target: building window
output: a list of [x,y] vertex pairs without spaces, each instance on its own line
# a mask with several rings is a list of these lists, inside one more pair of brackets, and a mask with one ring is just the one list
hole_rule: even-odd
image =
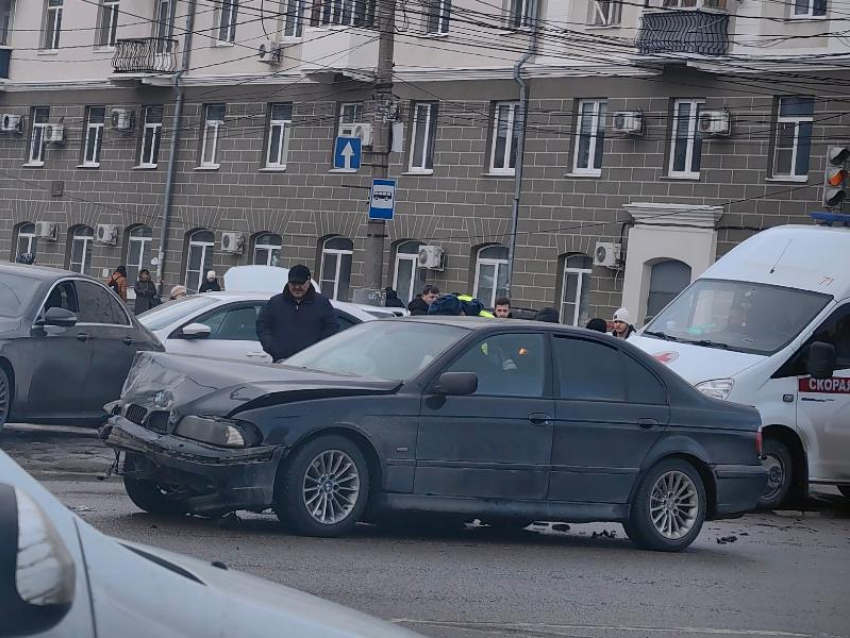
[[27,164],[33,166],[43,166],[45,157],[46,141],[46,129],[48,125],[50,111],[49,107],[37,107],[32,110],[32,133],[30,147]]
[[288,149],[291,126],[292,108],[291,103],[270,104],[269,111],[269,120],[268,143],[266,163],[266,168],[286,169]]
[[14,14],[15,0],[0,0],[0,45],[4,46],[9,44]]
[[517,146],[519,131],[519,124],[517,119],[519,104],[515,102],[496,102],[494,113],[494,127],[492,135],[492,142],[490,172],[497,174],[513,174],[516,168]]
[[30,222],[19,224],[17,228],[16,247],[15,257],[22,254],[29,253],[36,255],[37,251],[37,239],[35,235],[35,224]]
[[621,21],[622,7],[622,2],[619,0],[594,0],[592,7],[592,17],[590,22],[595,26],[612,26],[619,25]]
[[437,103],[428,102],[414,104],[413,112],[412,134],[409,171],[414,172],[431,172],[433,168],[434,150],[436,138],[437,114]]
[[531,28],[536,25],[538,9],[538,0],[508,0],[507,11],[506,27],[510,29],[518,29]]
[[433,35],[443,35],[448,33],[450,28],[451,0],[432,0],[428,1],[427,17],[426,34]]
[[155,23],[154,35],[158,38],[156,49],[157,53],[171,53],[173,48],[173,44],[171,40],[174,30],[175,10],[175,4],[174,0],[158,0],[154,19]]
[[605,121],[607,113],[607,102],[596,100],[592,101],[581,101],[579,108],[580,116],[576,144],[573,171],[577,173],[592,175],[601,175],[601,171],[605,125]]
[[589,319],[589,295],[591,287],[592,260],[589,256],[581,254],[567,255],[564,260],[563,281],[561,295],[561,310],[560,314],[562,322],[569,325],[582,326],[586,325]]
[[141,269],[146,268],[146,264],[149,260],[149,252],[151,247],[152,237],[152,229],[147,226],[134,226],[129,231],[128,236],[127,255],[125,260],[128,276],[128,281],[131,286],[139,279],[139,273]]
[[197,293],[207,271],[212,269],[215,237],[210,230],[198,230],[191,234],[189,238],[187,259],[185,285],[190,292]]
[[144,126],[142,134],[141,155],[139,165],[144,168],[156,168],[158,165],[158,154],[160,149],[161,141],[163,118],[163,105],[149,105],[144,108]]
[[475,282],[476,298],[482,302],[485,306],[491,308],[495,306],[495,300],[500,297],[507,297],[508,248],[500,246],[488,246],[478,251],[475,275]]
[[311,26],[341,26],[372,27],[375,21],[376,5],[376,0],[316,0],[312,6],[311,21]]
[[105,48],[110,48],[115,46],[117,38],[118,23],[119,15],[119,0],[103,0],[101,7],[100,26],[98,45]]
[[45,33],[44,37],[43,48],[49,50],[54,50],[59,49],[62,25],[64,0],[47,0],[45,22]]
[[71,241],[69,263],[69,270],[83,274],[88,274],[91,267],[92,248],[94,236],[94,232],[92,228],[87,226],[80,226],[75,228],[71,235]]
[[812,135],[814,105],[812,97],[785,97],[779,99],[778,113],[772,173],[774,177],[785,178],[804,178],[808,177]]
[[255,239],[252,263],[255,265],[278,266],[282,247],[282,236],[270,233],[265,233],[260,235]]
[[396,250],[395,267],[395,273],[393,287],[398,292],[399,298],[407,304],[414,298],[417,291],[421,291],[426,282],[427,270],[419,268],[418,261],[419,248],[424,244],[418,241],[407,241],[398,245]]
[[354,103],[344,103],[340,104],[339,117],[338,135],[343,135],[343,127],[353,123],[362,122],[364,114],[364,105],[360,102],[356,102]]
[[200,167],[211,168],[219,168],[218,151],[219,133],[224,123],[226,107],[222,102],[218,104],[210,104],[205,106],[205,118],[202,139],[201,160]]
[[306,0],[286,0],[285,7],[284,36],[289,37],[301,37],[303,30],[304,15]]
[[323,294],[331,299],[343,301],[348,301],[349,293],[353,251],[353,243],[350,239],[339,237],[331,237],[322,243],[322,256],[320,274],[320,286]]
[[679,260],[663,260],[651,266],[649,291],[646,310],[646,319],[647,323],[653,318],[683,290],[691,283],[691,267]]
[[703,100],[676,100],[674,104],[674,111],[669,170],[669,175],[681,177],[698,178],[701,164],[702,137],[698,125],[699,115],[704,104]]
[[219,43],[234,43],[236,34],[237,18],[238,0],[221,0],[219,12],[218,39]]
[[793,17],[800,18],[805,18],[822,17],[826,16],[827,0],[794,0],[793,9]]
[[100,167],[100,162],[104,130],[105,107],[89,107],[88,112],[84,142],[84,149],[83,166],[90,167]]

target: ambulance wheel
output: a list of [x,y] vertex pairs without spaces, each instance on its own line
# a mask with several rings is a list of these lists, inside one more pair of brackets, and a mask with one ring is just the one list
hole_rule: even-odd
[[763,454],[765,458],[762,462],[763,466],[768,470],[768,483],[758,502],[758,508],[763,509],[775,509],[782,505],[788,497],[792,489],[794,477],[793,472],[793,461],[791,453],[787,446],[782,441],[772,438],[766,438],[763,447]]

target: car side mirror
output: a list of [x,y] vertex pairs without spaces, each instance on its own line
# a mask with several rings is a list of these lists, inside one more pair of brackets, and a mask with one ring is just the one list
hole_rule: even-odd
[[59,307],[51,307],[46,311],[42,325],[63,327],[67,328],[75,326],[78,322],[78,318],[74,313],[67,309]]
[[816,341],[809,345],[806,361],[806,370],[811,377],[817,379],[823,379],[830,378],[834,373],[836,366],[836,353],[835,348],[832,344],[820,341]]
[[0,482],[0,607],[3,611],[3,621],[0,625],[0,638],[9,638],[43,633],[57,626],[71,609],[75,595],[76,572],[73,560],[62,540],[42,509],[25,492]]
[[185,326],[181,331],[181,337],[188,339],[204,339],[209,337],[211,333],[211,328],[207,325],[199,323],[192,323]]
[[474,394],[478,388],[478,378],[476,373],[472,372],[446,372],[439,376],[438,382],[435,388],[435,392],[439,394],[451,396],[464,396]]

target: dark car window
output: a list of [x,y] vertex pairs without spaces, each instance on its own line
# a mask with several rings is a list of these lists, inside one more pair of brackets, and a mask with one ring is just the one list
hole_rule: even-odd
[[545,371],[545,340],[543,334],[507,334],[488,337],[472,346],[446,370],[452,372],[475,372],[478,377],[478,388],[475,394],[480,395],[526,397],[542,397],[544,393]]
[[65,309],[77,314],[79,307],[74,283],[70,281],[65,281],[56,285],[52,288],[44,305],[44,311],[55,307]]
[[9,274],[4,274],[0,280],[0,316],[9,317],[17,317],[28,308],[39,288],[39,280],[24,276]]
[[[816,331],[808,343],[819,341],[829,343],[835,347],[836,355],[836,370],[850,369],[850,303],[835,311]],[[806,374],[803,370],[799,374]]]
[[131,325],[128,315],[123,303],[113,294],[109,294],[110,306],[114,324],[119,325],[127,326]]
[[336,315],[338,320],[340,331],[348,329],[362,322],[356,319],[344,312],[336,309]]
[[637,361],[621,351],[620,356],[624,368],[627,390],[627,399],[633,403],[663,405],[667,403],[667,394],[665,386],[650,371]]
[[115,324],[112,308],[112,301],[110,293],[104,288],[94,283],[86,281],[77,281],[75,285],[78,297],[80,309],[78,315],[79,323],[104,324]]
[[241,306],[243,307],[231,308],[225,313],[215,333],[210,335],[211,338],[223,340],[239,340],[258,341],[258,337],[256,331],[256,321],[262,306]]

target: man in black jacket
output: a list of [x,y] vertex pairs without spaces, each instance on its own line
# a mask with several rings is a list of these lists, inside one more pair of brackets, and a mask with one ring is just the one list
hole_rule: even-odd
[[295,265],[289,272],[287,285],[282,293],[272,297],[260,313],[256,323],[256,330],[264,351],[270,355],[275,362],[285,359],[318,342],[338,332],[339,326],[335,311],[328,298],[316,292],[311,282],[311,273],[305,265]]
[[420,316],[429,314],[429,307],[437,298],[440,294],[439,289],[433,285],[426,285],[422,293],[415,298],[409,303],[408,308],[412,316]]

